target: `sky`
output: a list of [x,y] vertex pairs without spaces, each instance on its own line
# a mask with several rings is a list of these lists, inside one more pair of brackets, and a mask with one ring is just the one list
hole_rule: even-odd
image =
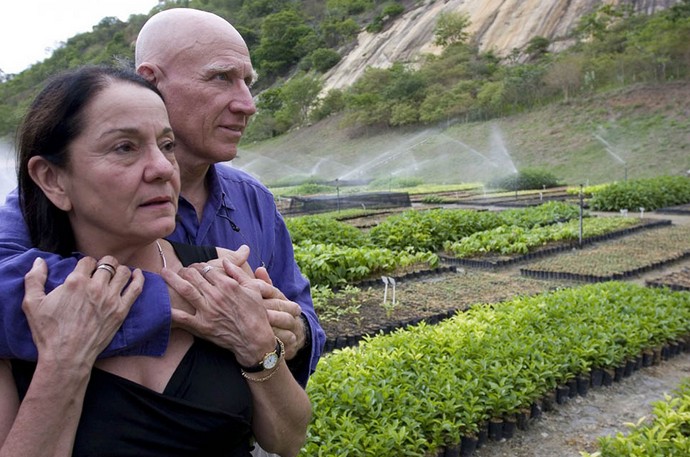
[[0,70],[7,74],[15,74],[50,56],[52,51],[63,42],[77,34],[89,31],[105,17],[113,16],[125,21],[133,14],[146,14],[157,5],[159,0],[3,0],[0,10]]

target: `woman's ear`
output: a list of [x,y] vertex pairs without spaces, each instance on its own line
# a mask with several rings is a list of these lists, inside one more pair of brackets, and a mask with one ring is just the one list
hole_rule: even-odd
[[28,163],[28,172],[32,179],[54,205],[60,209],[66,212],[70,211],[72,207],[71,201],[65,187],[66,172],[40,156],[33,156]]

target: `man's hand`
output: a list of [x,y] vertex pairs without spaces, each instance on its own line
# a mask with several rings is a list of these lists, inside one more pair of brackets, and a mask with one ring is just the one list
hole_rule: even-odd
[[[306,334],[305,323],[300,314],[295,316],[289,313],[283,312],[278,303],[272,300],[266,300],[264,303],[268,311],[269,321],[275,334],[284,342],[286,355],[286,359],[291,360],[306,343]],[[272,281],[266,269],[261,267],[256,270],[255,275],[258,280],[262,280],[267,284],[272,285]],[[272,291],[263,297],[268,298],[280,299],[288,301],[282,292],[273,286]]]
[[47,265],[41,258],[37,259],[30,270],[25,276],[25,294],[22,308],[26,315],[40,357],[47,357],[59,362],[94,363],[97,357],[111,340],[143,288],[144,278],[140,270],[131,271],[126,266],[118,266],[117,260],[109,255],[98,261],[110,267],[97,269],[98,264],[94,258],[86,257],[78,262],[73,272],[69,274],[64,283],[45,295],[45,285],[47,274]]
[[254,365],[265,353],[274,350],[275,342],[269,321],[268,309],[279,309],[277,312],[297,316],[302,312],[298,304],[282,299],[264,299],[263,295],[276,294],[276,289],[270,285],[247,274],[243,269],[224,258],[222,268],[212,268],[202,275],[198,265],[182,269],[178,275],[166,270],[162,274],[164,278],[193,308],[192,312],[179,309],[172,309],[172,318],[176,325],[219,346],[233,351],[241,365]]
[[[230,278],[234,273],[230,265],[239,266],[244,274],[241,276],[244,286],[259,291],[263,300],[257,300],[266,310],[269,322],[275,335],[282,340],[285,346],[285,355],[288,360],[292,359],[305,344],[306,330],[299,305],[287,299],[283,293],[272,285],[272,281],[266,269],[262,267],[253,272],[247,262],[249,251],[248,246],[242,246],[236,251],[218,248],[219,258],[204,264],[197,264],[189,266],[201,272],[207,265],[215,268],[205,274],[203,279],[214,278],[224,271]],[[189,279],[200,279],[196,276],[189,276],[189,272],[183,277],[167,270],[162,275],[168,284],[173,311],[172,315],[173,327],[181,327],[202,338],[213,342],[213,332],[201,325],[206,317],[200,316],[195,320],[191,320],[189,316],[195,316],[202,309],[209,311],[215,306],[222,306],[222,304],[208,306],[204,305],[206,299],[196,285],[205,282],[198,283]]]

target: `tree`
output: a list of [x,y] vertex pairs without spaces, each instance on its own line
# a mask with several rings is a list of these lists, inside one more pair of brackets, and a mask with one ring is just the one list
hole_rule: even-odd
[[577,55],[570,55],[565,58],[553,62],[544,76],[544,81],[548,86],[557,87],[562,91],[565,101],[568,102],[571,93],[576,90],[582,85],[583,77],[583,60],[581,56]]
[[336,89],[332,89],[320,100],[318,100],[316,106],[311,113],[310,119],[314,121],[318,121],[338,112],[342,111],[345,107],[345,103],[343,91]]
[[357,35],[360,30],[360,27],[351,17],[344,20],[337,19],[325,19],[320,25],[320,33],[327,46],[334,47],[351,40]]
[[285,72],[289,68],[310,52],[319,47],[319,41],[314,30],[308,25],[300,14],[292,10],[285,10],[265,17],[261,30],[261,39],[258,47],[253,53],[257,63],[257,67],[272,76]]
[[321,79],[317,75],[300,73],[296,75],[283,85],[281,90],[280,97],[283,102],[283,106],[276,114],[277,119],[281,120],[281,113],[287,113],[286,118],[290,120],[291,126],[296,125],[301,125],[305,123],[312,108],[315,104],[323,86]]
[[531,60],[535,60],[547,54],[550,41],[546,38],[542,36],[534,36],[528,43],[525,49],[525,53],[529,56]]
[[466,43],[470,35],[467,29],[471,23],[469,15],[462,13],[452,13],[441,13],[437,22],[435,30],[435,37],[434,44],[445,47],[454,43]]
[[314,69],[321,73],[325,73],[339,62],[341,58],[340,54],[334,50],[329,48],[320,48],[315,50],[311,53],[309,57],[312,65]]

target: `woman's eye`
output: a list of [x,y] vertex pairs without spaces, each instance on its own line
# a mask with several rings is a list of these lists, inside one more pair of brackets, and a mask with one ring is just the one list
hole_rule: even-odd
[[115,151],[123,153],[127,153],[133,151],[134,147],[131,143],[127,142],[128,143],[122,143],[118,144],[115,148]]

